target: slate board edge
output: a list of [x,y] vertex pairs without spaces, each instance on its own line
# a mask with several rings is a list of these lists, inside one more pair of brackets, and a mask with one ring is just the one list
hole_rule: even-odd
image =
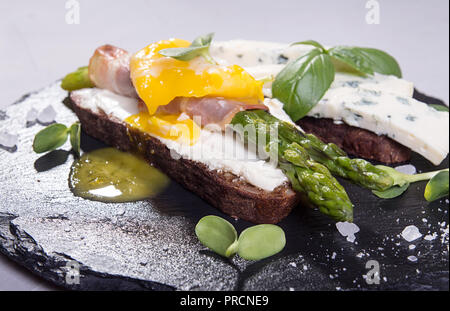
[[[46,254],[33,238],[14,224],[13,221],[18,216],[10,214],[0,213],[0,252],[15,262],[24,267],[36,275],[44,279],[57,286],[71,290],[177,290],[171,286],[151,281],[104,273],[99,273],[80,263],[80,273],[83,279],[83,285],[69,284],[66,282],[67,264],[74,260],[65,254],[56,253]],[[414,89],[414,93],[413,97],[429,104],[435,104],[449,107],[442,100],[428,96]],[[39,92],[39,90],[24,95],[11,105],[19,104],[25,100],[31,95]]]

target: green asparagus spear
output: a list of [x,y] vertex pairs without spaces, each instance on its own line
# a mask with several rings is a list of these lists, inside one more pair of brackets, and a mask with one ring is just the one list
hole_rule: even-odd
[[95,86],[93,82],[90,79],[88,73],[88,67],[80,67],[75,71],[66,75],[63,79],[61,83],[61,87],[65,90],[70,91],[72,91],[85,88],[91,88]]
[[[264,143],[265,151],[272,154],[275,146],[276,148],[279,166],[284,172],[291,182],[294,190],[304,194],[309,200],[313,204],[318,207],[321,212],[330,216],[337,221],[353,221],[353,206],[345,190],[331,174],[326,167],[312,159],[304,148],[295,142],[289,143],[279,136],[275,137],[271,137],[271,125],[247,111],[236,114],[232,121],[233,129],[238,132],[245,141],[258,145],[264,137]],[[249,127],[254,129],[253,134],[248,131]]]
[[280,137],[289,142],[295,142],[302,146],[308,153],[312,159],[326,166],[333,174],[350,180],[368,189],[379,191],[383,191],[389,188],[394,184],[394,180],[388,173],[381,169],[362,159],[351,159],[338,147],[334,144],[327,144],[318,139],[317,137],[311,134],[306,134],[297,129],[294,125],[280,120],[263,110],[256,110],[251,112],[253,113],[253,117],[262,119],[270,124],[277,125]]

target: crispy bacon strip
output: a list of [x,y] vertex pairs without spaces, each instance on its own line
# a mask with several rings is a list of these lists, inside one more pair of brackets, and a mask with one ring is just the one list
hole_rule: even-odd
[[[227,99],[219,97],[204,97],[200,98],[192,97],[177,97],[167,105],[159,107],[157,113],[173,114],[178,115],[184,112],[191,118],[200,123],[202,127],[207,125],[214,124],[218,125],[223,130],[236,114],[241,111],[256,109],[269,110],[265,105],[244,99],[243,100]],[[128,52],[120,48],[109,45],[104,45],[96,49],[96,50],[89,63],[89,77],[96,87],[109,90],[123,96],[139,98],[133,85],[130,76],[130,71],[129,66],[130,56]],[[146,110],[145,104],[140,101],[139,104],[141,110]]]
[[192,97],[177,97],[167,105],[158,107],[157,113],[172,114],[180,114],[184,112],[192,119],[197,122],[200,122],[202,127],[207,125],[214,124],[218,125],[223,130],[227,124],[229,124],[236,114],[241,111],[257,109],[268,110],[266,106],[260,103],[249,102],[245,100],[226,99],[221,97],[204,97],[200,98]]
[[137,94],[134,87],[131,82],[129,65],[130,57],[128,52],[120,48],[109,45],[104,45],[98,48],[97,48],[89,63],[89,76],[91,80],[98,88],[107,89],[120,95],[138,98]]

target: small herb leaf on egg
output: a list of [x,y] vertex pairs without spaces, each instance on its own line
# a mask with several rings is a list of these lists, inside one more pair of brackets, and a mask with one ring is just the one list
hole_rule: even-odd
[[206,61],[213,64],[217,64],[216,63],[209,53],[209,48],[214,35],[214,33],[210,33],[204,36],[200,36],[193,40],[190,46],[185,48],[169,48],[160,50],[159,53],[164,56],[173,58],[182,61],[189,61],[201,55]]
[[192,47],[201,46],[209,46],[211,43],[214,36],[214,33],[209,33],[209,34],[202,36],[200,36],[194,39],[191,44]]
[[67,127],[62,124],[56,123],[48,126],[37,133],[34,139],[33,144],[33,148],[34,152],[38,153],[42,153],[54,150],[63,145],[67,140],[69,132]]

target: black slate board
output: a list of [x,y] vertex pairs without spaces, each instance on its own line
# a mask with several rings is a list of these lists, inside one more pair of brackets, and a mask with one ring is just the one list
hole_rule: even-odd
[[[152,200],[125,204],[109,204],[84,200],[73,196],[68,187],[67,179],[73,155],[65,151],[70,149],[69,145],[43,156],[34,154],[31,148],[32,140],[36,132],[43,127],[39,124],[26,124],[25,115],[33,107],[39,111],[51,104],[57,112],[56,121],[67,124],[76,120],[72,111],[61,103],[66,96],[57,83],[41,91],[27,95],[0,113],[0,130],[6,129],[19,134],[19,143],[12,149],[0,148],[0,251],[34,273],[64,288],[87,290],[308,290],[362,289],[367,290],[448,290],[449,265],[448,258],[448,199],[427,203],[423,198],[424,183],[414,184],[402,197],[391,200],[380,200],[367,191],[342,180],[355,206],[355,222],[360,228],[355,244],[351,243],[338,233],[334,223],[315,210],[298,207],[280,225],[286,232],[287,246],[280,254],[258,262],[248,262],[238,258],[227,261],[202,247],[195,237],[194,226],[201,217],[210,214],[222,216],[234,223],[239,232],[251,224],[243,221],[237,221],[221,213],[173,182],[163,194]],[[408,244],[400,235],[405,226],[415,224],[423,235],[437,233],[436,238],[430,241],[421,238]],[[367,284],[364,277],[368,271],[365,264],[370,260],[377,260],[380,265],[381,284]],[[410,162],[420,171],[432,170],[436,168],[416,153]],[[83,134],[82,149],[86,151],[101,147],[101,143]],[[73,263],[80,265],[80,283],[73,285],[69,278]],[[440,101],[416,92],[415,96],[428,103],[443,104]],[[419,258],[415,263],[407,259],[411,254]],[[449,167],[448,157],[439,168]]]

